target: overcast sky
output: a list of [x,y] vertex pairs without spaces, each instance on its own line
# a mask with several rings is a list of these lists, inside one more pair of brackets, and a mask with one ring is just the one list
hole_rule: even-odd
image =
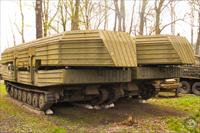
[[[0,52],[2,52],[5,48],[13,46],[13,42],[12,31],[14,32],[16,39],[16,43],[19,44],[21,43],[21,38],[19,34],[16,29],[15,23],[19,25],[20,25],[21,21],[21,19],[18,0],[0,0]],[[36,39],[35,38],[35,17],[34,4],[34,0],[23,0],[25,1],[23,11],[24,9],[25,25],[25,42]],[[180,32],[180,35],[185,36],[190,42],[190,28],[189,24],[186,23],[181,21],[178,21],[176,25],[176,34]],[[185,0],[185,1],[179,2],[176,6],[176,13],[177,17],[181,18],[185,15],[183,14],[190,12],[190,10],[187,4]],[[127,26],[129,26],[131,16],[132,8],[132,1],[130,0],[126,0],[126,18]],[[168,9],[166,9],[163,13],[161,19],[162,24],[166,24],[170,22],[170,15]],[[114,20],[114,13],[111,13],[109,17],[109,29],[112,30],[112,28]],[[170,26],[169,26],[161,33],[164,34],[170,34]],[[196,27],[194,31],[195,36],[194,37],[194,41],[196,41],[196,37],[197,29]],[[139,16],[135,16],[135,19],[134,17],[135,22],[139,20]],[[51,0],[52,2],[57,3],[57,1],[55,0]],[[135,8],[139,8],[138,6]],[[189,19],[188,22],[190,21]]]

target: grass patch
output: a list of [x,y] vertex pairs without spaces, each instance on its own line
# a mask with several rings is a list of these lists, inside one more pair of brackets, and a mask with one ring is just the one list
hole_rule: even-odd
[[165,120],[167,124],[169,129],[174,131],[177,132],[184,132],[182,133],[187,132],[196,133],[200,133],[200,128],[198,123],[200,122],[194,117],[189,117],[184,119],[175,117],[169,117],[165,119]]
[[181,95],[180,97],[176,98],[158,98],[152,101],[154,102],[151,103],[163,106],[165,106],[176,109],[186,112],[189,114],[195,114],[199,112],[200,110],[200,98],[199,96],[191,95]]
[[[190,94],[186,94],[188,95],[181,95],[180,97],[176,98],[159,98],[153,99],[151,103],[164,107],[171,108],[178,111],[186,113],[186,116],[180,117],[170,116],[166,117],[165,116],[163,120],[165,121],[169,129],[176,132],[187,132],[200,133],[200,112],[200,97]],[[187,121],[190,119],[190,120],[192,119],[196,124],[196,126],[194,127],[188,127]]]
[[0,96],[3,96],[7,94],[5,87],[6,86],[0,83]]
[[[198,124],[200,121],[200,97],[192,95],[186,95],[176,98],[154,98],[146,102],[149,104],[140,104],[131,102],[129,103],[122,103],[123,106],[108,110],[93,111],[79,108],[77,107],[67,107],[62,110],[62,107],[58,112],[58,107],[54,106],[57,108],[58,113],[52,116],[42,116],[31,113],[25,109],[20,108],[10,101],[6,94],[5,86],[0,83],[0,122],[4,121],[0,128],[0,132],[34,132],[41,133],[45,132],[56,133],[81,132],[79,133],[98,132],[120,132],[124,133],[129,132],[168,132],[172,131],[177,132],[191,132],[198,133],[200,127],[190,128],[186,127],[186,119],[191,118],[195,120]],[[136,125],[132,126],[126,126],[118,124],[129,116],[129,115],[133,116],[134,120],[136,120]],[[183,116],[177,113],[161,113],[166,110],[166,112],[174,111],[181,112],[185,112]],[[150,111],[155,109],[155,112]],[[140,114],[136,112],[140,111]],[[148,117],[145,116],[148,114]]]

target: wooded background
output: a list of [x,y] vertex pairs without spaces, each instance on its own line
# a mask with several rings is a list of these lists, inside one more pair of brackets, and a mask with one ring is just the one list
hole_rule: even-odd
[[[166,29],[170,30],[170,34],[175,35],[180,34],[176,32],[176,31],[180,21],[190,26],[190,41],[197,55],[200,54],[200,0],[132,0],[28,0],[16,0],[19,8],[17,13],[20,14],[20,18],[18,18],[18,21],[11,19],[10,20],[12,39],[9,43],[16,45],[16,38],[20,37],[22,43],[26,42],[25,31],[28,30],[26,23],[30,16],[26,16],[25,8],[29,7],[35,9],[35,25],[30,25],[35,28],[35,37],[39,38],[47,36],[65,31],[76,30],[83,30],[98,29],[118,31],[124,31],[130,34],[135,35],[147,35],[162,34],[166,34]],[[182,14],[176,12],[178,8],[185,8],[186,11]],[[181,5],[186,3],[187,8]],[[17,35],[14,31],[18,31]]]

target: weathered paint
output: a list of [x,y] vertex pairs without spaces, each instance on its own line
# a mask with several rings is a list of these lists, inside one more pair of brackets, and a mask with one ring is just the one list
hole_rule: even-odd
[[150,66],[145,66],[147,67],[137,67],[133,69],[132,74],[132,78],[133,80],[140,79],[138,80],[152,79],[164,79],[175,78],[179,78],[180,76],[181,71],[180,67],[176,66],[169,66],[171,67],[165,66],[161,66],[157,67],[153,66],[154,67]]
[[170,35],[154,35],[152,36],[138,36],[135,38],[136,40],[137,58],[138,64],[143,64],[141,65],[148,64],[193,64],[195,63],[194,52],[193,53],[192,47],[185,37],[176,36]]
[[16,63],[18,68],[22,67],[26,67],[30,66],[31,61],[30,60],[31,55],[34,57],[33,61],[35,64],[35,60],[41,60],[41,65],[46,66],[98,66],[121,67],[133,67],[137,66],[136,53],[136,49],[134,40],[127,34],[129,33],[95,30],[89,31],[76,31],[66,32],[55,36],[39,39],[35,41],[30,42],[11,48],[5,50],[2,54],[2,63],[7,63],[11,62],[16,58]]

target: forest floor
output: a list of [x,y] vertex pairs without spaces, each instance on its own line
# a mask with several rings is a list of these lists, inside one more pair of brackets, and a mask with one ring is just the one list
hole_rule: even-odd
[[200,96],[191,95],[180,95],[177,99],[173,93],[162,93],[159,97],[153,98],[149,100],[144,103],[139,103],[138,100],[126,99],[121,99],[116,103],[114,108],[109,109],[95,110],[90,110],[66,104],[57,104],[52,107],[55,113],[54,115],[40,115],[32,113],[25,109],[20,107],[13,103],[7,95],[5,89],[4,85],[0,84],[0,132],[11,132],[15,132],[24,133],[30,132],[41,133],[67,133],[65,132],[80,133],[96,132],[105,133],[130,133],[155,132],[159,133],[184,132],[189,132],[200,133]]

